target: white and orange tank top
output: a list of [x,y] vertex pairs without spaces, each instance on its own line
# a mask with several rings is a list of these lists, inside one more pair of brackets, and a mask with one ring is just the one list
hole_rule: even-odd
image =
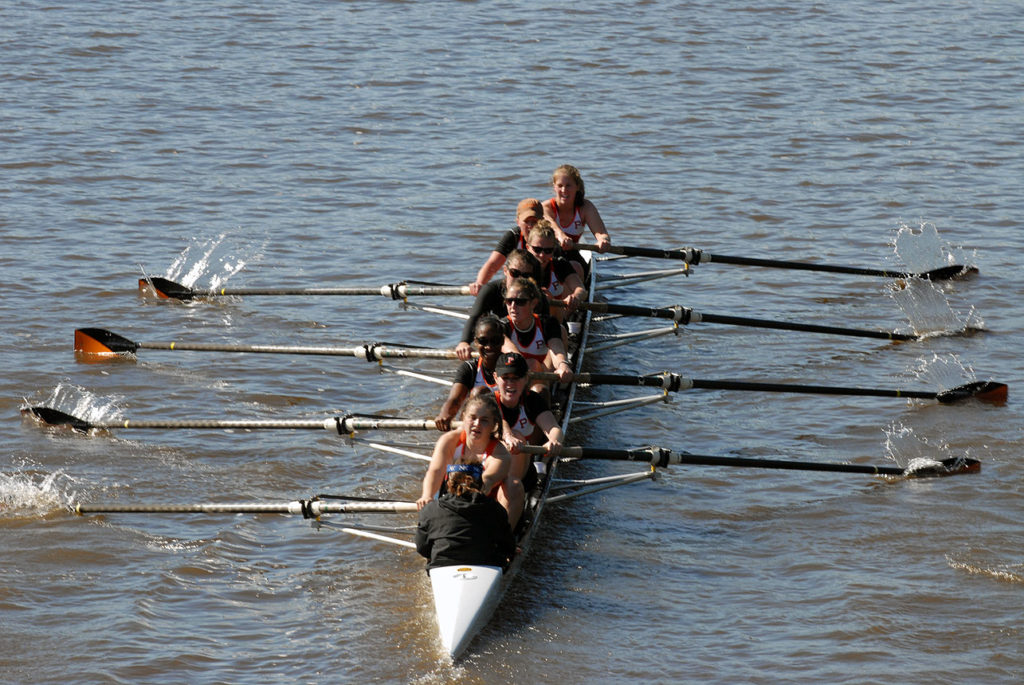
[[511,333],[510,338],[520,354],[528,359],[532,359],[542,362],[546,359],[548,352],[548,347],[541,324],[540,318],[537,314],[533,314],[534,321],[531,336],[524,340],[520,333],[525,333],[516,328],[510,317],[508,319]]
[[559,226],[563,232],[571,238],[574,243],[578,243],[584,231],[585,222],[581,215],[579,208],[575,208],[573,217],[567,225],[563,225],[560,218],[557,204],[555,198],[550,198],[548,203],[558,221]]

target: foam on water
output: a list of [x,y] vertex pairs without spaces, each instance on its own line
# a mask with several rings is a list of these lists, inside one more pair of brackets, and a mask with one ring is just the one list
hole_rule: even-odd
[[921,221],[916,228],[902,222],[899,223],[892,243],[898,260],[911,272],[923,272],[955,264],[970,265],[974,262],[966,260],[962,249],[953,247],[939,237],[936,225],[930,222]]
[[29,469],[10,473],[0,472],[0,517],[7,518],[21,516],[30,516],[45,515],[57,510],[70,508],[74,499],[73,493],[66,491],[62,485],[73,482],[63,471],[48,473],[41,473]]
[[41,405],[64,412],[90,423],[104,423],[122,418],[122,411],[116,403],[124,398],[118,397],[102,397],[80,386],[64,381],[51,390],[48,394],[37,401],[26,398],[24,408]]
[[254,240],[250,238],[235,240],[236,236],[232,234],[230,242],[228,233],[223,233],[207,239],[197,238],[175,258],[165,272],[167,278],[191,288],[197,287],[201,280],[206,279],[208,283],[206,290],[213,291],[223,286],[232,277],[251,263],[258,263],[261,259],[269,239]]
[[924,382],[927,386],[935,388],[938,393],[947,390],[978,380],[977,375],[971,366],[965,363],[954,353],[940,354],[936,353],[929,357],[923,357],[919,359],[911,370],[914,376]]
[[931,280],[911,278],[896,280],[889,289],[892,298],[904,313],[910,322],[913,330],[917,335],[946,334],[962,331],[969,325],[980,327],[976,324],[968,324],[972,319],[976,319],[973,307],[966,315],[961,316],[954,312],[947,298]]

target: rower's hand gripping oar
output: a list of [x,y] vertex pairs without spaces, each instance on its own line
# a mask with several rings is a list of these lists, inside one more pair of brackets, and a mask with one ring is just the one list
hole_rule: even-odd
[[[791,261],[742,257],[717,254],[712,254],[696,248],[664,249],[607,245],[603,252],[622,255],[678,260],[690,265],[717,263],[785,269],[837,273],[892,278],[920,278],[932,280],[945,280],[979,273],[974,266],[950,265],[918,273]],[[576,249],[600,252],[596,245],[579,244]]]
[[250,296],[384,296],[396,300],[403,300],[410,296],[458,296],[471,294],[468,286],[454,286],[431,284],[418,284],[412,280],[378,286],[329,287],[292,288],[235,288],[223,287],[207,292],[191,288],[162,277],[151,277],[138,280],[140,291],[165,299],[189,300],[219,297]]
[[[964,457],[957,457],[931,462],[912,468],[783,460],[702,455],[673,451],[658,447],[624,450],[571,446],[562,446],[560,457],[607,460],[619,460],[650,463],[654,467],[666,467],[674,464],[813,471],[854,473],[912,478],[947,476],[979,472],[981,463],[975,459]],[[535,453],[539,448],[530,446],[523,450]]]
[[[938,392],[891,389],[736,381],[730,380],[687,378],[675,373],[641,375],[580,373],[575,376],[575,381],[582,384],[649,387],[658,388],[671,392],[699,389],[735,391],[769,392],[886,397],[912,399],[935,400],[943,404],[950,404],[971,398],[996,404],[1006,403],[1009,386],[993,381],[976,381]],[[537,380],[555,381],[558,377],[552,373],[533,374]]]
[[457,353],[452,349],[421,348],[389,345],[384,343],[368,343],[352,348],[338,347],[310,346],[255,345],[175,342],[136,342],[105,329],[92,327],[75,329],[74,348],[76,353],[98,358],[110,357],[130,353],[134,354],[140,349],[158,349],[162,350],[286,354],[340,356],[349,356],[373,362],[389,358],[457,359]]

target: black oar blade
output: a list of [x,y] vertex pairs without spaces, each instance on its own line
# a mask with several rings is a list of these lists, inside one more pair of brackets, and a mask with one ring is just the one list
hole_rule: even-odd
[[935,269],[920,274],[921,277],[932,280],[948,280],[956,278],[965,278],[979,273],[977,267],[960,265],[952,265]]
[[138,344],[124,337],[105,329],[97,328],[83,328],[75,330],[74,347],[75,352],[82,354],[108,357],[122,353],[133,353],[137,351]]
[[976,381],[939,393],[936,397],[940,403],[949,404],[970,398],[975,398],[982,401],[994,404],[1005,404],[1008,396],[1008,388],[1007,384],[990,381]]
[[152,277],[148,278],[139,279],[139,290],[147,294],[151,294],[163,299],[191,300],[201,296],[201,294],[186,286],[182,285],[163,277]]
[[70,414],[49,407],[41,406],[25,408],[21,410],[22,415],[27,416],[31,416],[44,423],[51,426],[68,426],[76,431],[85,433],[89,431],[93,428],[92,424]]
[[904,475],[908,478],[941,477],[980,472],[981,462],[975,459],[964,457],[955,457],[914,469],[908,469]]

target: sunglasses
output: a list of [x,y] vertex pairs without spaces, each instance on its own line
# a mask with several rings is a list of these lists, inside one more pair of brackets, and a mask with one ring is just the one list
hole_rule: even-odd
[[509,275],[513,278],[523,278],[532,277],[533,273],[512,268],[507,269]]
[[543,247],[531,245],[528,248],[532,251],[539,254],[553,254],[555,250],[555,247]]
[[491,345],[492,346],[501,344],[505,338],[496,336],[494,337],[476,337],[475,341],[478,345],[483,346]]
[[506,305],[513,304],[519,306],[524,306],[530,302],[532,298],[526,297],[505,297],[504,300]]

